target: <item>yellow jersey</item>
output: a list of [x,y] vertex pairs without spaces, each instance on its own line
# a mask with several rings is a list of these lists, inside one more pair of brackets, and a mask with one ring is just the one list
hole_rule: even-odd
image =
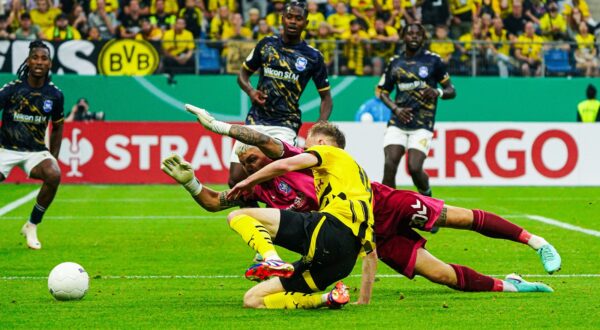
[[162,41],[162,45],[164,50],[170,54],[174,56],[178,56],[190,50],[195,49],[194,37],[192,33],[187,30],[183,30],[180,34],[176,34],[174,29],[170,29],[164,33]]
[[30,13],[32,23],[38,25],[42,31],[43,31],[54,26],[55,18],[63,12],[59,9],[54,7],[43,13],[36,9],[31,10]]
[[444,60],[446,60],[449,56],[455,52],[455,47],[453,41],[448,38],[443,40],[437,39],[433,39],[431,42],[429,49],[432,52],[437,54]]
[[59,28],[53,27],[49,28],[44,31],[44,36],[46,40],[53,41],[77,40],[79,40],[82,38],[78,30],[69,25],[63,30],[57,29]]
[[519,36],[515,45],[515,49],[520,49],[522,55],[528,58],[536,60],[541,60],[541,54],[543,38],[537,35],[533,35],[531,39],[524,34]]
[[309,31],[313,32],[316,34],[318,31],[319,27],[322,22],[325,22],[325,18],[323,14],[320,12],[316,12],[318,13],[309,13],[307,17],[307,21],[306,30]]
[[508,37],[508,32],[504,29],[501,30],[500,34],[497,34],[496,30],[493,27],[489,29],[489,40],[493,42],[496,49],[499,53],[509,56],[510,52],[510,45]]
[[593,49],[595,40],[594,35],[593,35],[589,33],[585,36],[581,35],[582,34],[578,34],[575,36],[575,40],[577,43],[578,49],[583,51],[584,50],[588,50],[591,52]]
[[[117,13],[117,11],[119,8],[119,1],[117,0],[105,0],[105,11],[108,13],[113,12]],[[90,11],[95,11],[97,8],[97,0],[90,0]]]
[[598,121],[598,115],[600,108],[600,101],[593,99],[589,99],[583,101],[578,104],[578,114],[581,119],[581,122],[590,123]]
[[558,28],[559,31],[563,33],[567,31],[567,25],[566,21],[563,16],[559,14],[554,18],[549,15],[551,14],[545,13],[540,19],[540,29],[543,34],[551,32],[554,28]]
[[236,0],[209,0],[208,3],[208,11],[212,12],[216,12],[219,8],[223,6],[227,6],[228,7],[230,12],[236,12],[237,10]]
[[316,193],[319,203],[319,211],[333,215],[346,226],[360,239],[365,251],[369,252],[373,250],[375,246],[373,229],[374,223],[372,204],[372,191],[370,181],[362,167],[345,151],[336,147],[324,145],[317,145],[305,150],[317,157],[318,163],[312,168]]
[[[350,29],[350,22],[356,18],[354,15],[350,14],[340,15],[336,13],[335,13],[327,17],[327,22],[332,28],[337,29],[342,29],[345,31],[349,31]],[[340,39],[342,34],[337,34],[337,33],[333,35],[339,39],[339,37]]]
[[[580,11],[582,14],[583,18],[586,18],[590,16],[589,6],[585,0],[579,0],[579,4],[580,5],[576,6]],[[572,4],[566,3],[563,10],[562,15],[566,16],[567,17],[571,15],[572,13],[573,7],[572,9]]]

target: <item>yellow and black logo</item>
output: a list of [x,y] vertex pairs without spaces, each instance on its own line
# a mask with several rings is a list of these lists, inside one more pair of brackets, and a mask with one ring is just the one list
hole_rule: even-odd
[[101,74],[112,76],[119,75],[148,75],[154,73],[159,64],[160,58],[158,52],[151,44],[146,41],[140,40],[112,40],[105,44],[100,53],[98,60],[98,67]]

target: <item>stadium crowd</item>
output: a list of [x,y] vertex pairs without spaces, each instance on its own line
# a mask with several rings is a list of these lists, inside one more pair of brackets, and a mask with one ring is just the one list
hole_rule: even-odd
[[[595,34],[600,32],[600,27],[592,17],[587,0],[308,0],[309,13],[305,39],[323,53],[327,65],[334,73],[359,75],[380,75],[386,62],[398,49],[398,29],[407,23],[421,22],[430,33],[429,49],[439,54],[449,66],[450,72],[454,74],[502,75],[539,75],[553,73],[569,75],[599,76],[599,59]],[[118,38],[146,40],[162,44],[164,64],[194,71],[195,66],[194,53],[198,51],[197,44],[217,49],[223,60],[227,55],[227,41],[257,41],[266,36],[281,33],[281,16],[286,0],[6,0],[0,10],[0,39],[64,41],[77,39],[102,40]]]

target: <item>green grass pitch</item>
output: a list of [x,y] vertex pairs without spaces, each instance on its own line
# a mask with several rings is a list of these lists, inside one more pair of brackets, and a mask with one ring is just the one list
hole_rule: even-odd
[[[434,193],[449,204],[491,211],[504,216],[553,243],[563,257],[563,270],[556,276],[545,275],[537,255],[526,246],[506,241],[489,239],[472,232],[444,229],[435,235],[426,234],[428,250],[444,261],[467,265],[486,274],[504,275],[513,272],[524,274],[526,279],[544,281],[556,290],[551,294],[461,293],[418,277],[411,281],[396,274],[381,262],[371,306],[348,305],[343,310],[249,310],[242,307],[242,294],[254,284],[243,278],[243,272],[250,263],[253,253],[225,223],[226,212],[211,214],[198,207],[184,190],[177,186],[157,185],[140,186],[62,185],[39,230],[43,250],[28,251],[19,232],[33,205],[31,201],[0,217],[0,328],[193,328],[197,329],[230,328],[244,329],[393,328],[519,328],[600,328],[600,217],[600,188],[580,188],[434,187]],[[54,265],[66,261],[74,261],[84,266],[90,275],[90,289],[83,301],[57,302],[48,294],[46,277]],[[28,194],[39,186],[0,184],[0,208]],[[532,214],[590,230],[586,233],[531,220]],[[352,275],[345,281],[351,288],[352,301],[356,300],[360,283],[360,260]],[[281,252],[286,259],[295,260],[294,253]]]

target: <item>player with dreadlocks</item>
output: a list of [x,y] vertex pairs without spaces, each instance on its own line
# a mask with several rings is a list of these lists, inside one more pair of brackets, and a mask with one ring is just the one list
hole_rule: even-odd
[[[43,181],[30,217],[21,230],[26,239],[28,247],[36,250],[42,248],[37,236],[37,226],[42,220],[44,213],[51,203],[55,196],[60,182],[61,174],[57,161],[62,140],[64,113],[64,95],[50,80],[49,73],[52,64],[49,47],[41,41],[36,40],[30,43],[28,56],[17,72],[18,78],[4,85],[0,90],[0,111],[2,111],[2,125],[0,129],[0,182],[6,179],[13,167],[18,166],[31,178]],[[49,150],[45,144],[45,136],[49,121],[52,122]]]

